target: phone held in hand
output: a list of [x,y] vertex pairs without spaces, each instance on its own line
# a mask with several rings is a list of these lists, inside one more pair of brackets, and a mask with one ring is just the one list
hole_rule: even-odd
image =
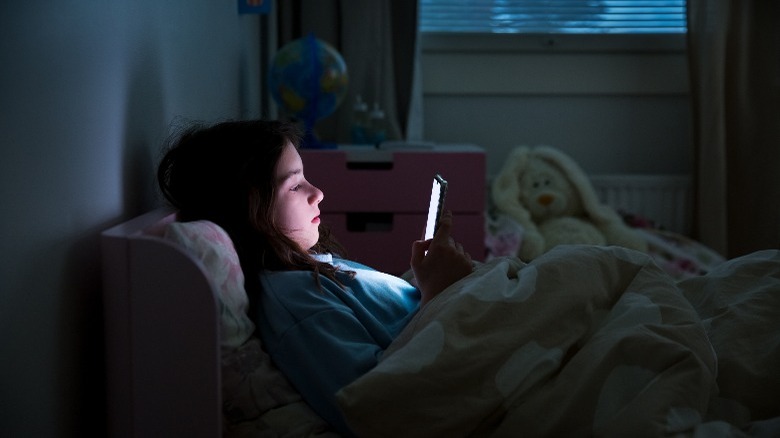
[[448,184],[447,181],[438,174],[436,174],[433,179],[432,187],[425,231],[424,240],[430,240],[438,229],[439,223],[443,209],[444,202]]

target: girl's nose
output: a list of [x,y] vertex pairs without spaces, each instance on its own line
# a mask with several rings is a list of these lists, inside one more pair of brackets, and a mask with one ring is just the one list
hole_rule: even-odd
[[322,201],[324,197],[324,193],[318,188],[317,187],[312,185],[313,191],[313,198],[312,196],[313,203],[318,204]]

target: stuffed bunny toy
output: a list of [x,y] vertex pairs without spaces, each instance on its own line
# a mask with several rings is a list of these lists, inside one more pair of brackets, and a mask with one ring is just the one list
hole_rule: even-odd
[[500,172],[492,183],[491,194],[497,212],[509,216],[523,227],[522,243],[518,255],[523,261],[530,261],[557,245],[571,244],[616,245],[643,251],[647,251],[647,243],[639,233],[626,225],[614,209],[600,202],[589,180],[576,162],[559,150],[548,146],[519,146],[512,151]]

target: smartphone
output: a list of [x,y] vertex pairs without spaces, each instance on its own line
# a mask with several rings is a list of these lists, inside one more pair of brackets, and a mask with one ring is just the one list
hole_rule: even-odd
[[424,240],[428,240],[432,238],[437,230],[439,225],[448,184],[447,181],[438,174],[436,174],[433,179],[432,187],[425,231]]

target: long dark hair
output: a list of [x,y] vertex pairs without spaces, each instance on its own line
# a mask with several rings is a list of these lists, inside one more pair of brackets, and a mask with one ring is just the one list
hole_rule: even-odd
[[[233,241],[248,282],[261,270],[307,270],[312,272],[319,286],[319,273],[338,283],[335,275],[336,269],[330,264],[319,262],[284,234],[274,221],[272,208],[276,189],[275,167],[287,143],[300,147],[302,132],[296,124],[281,120],[247,120],[222,122],[211,126],[191,126],[175,138],[159,164],[157,178],[162,193],[171,205],[178,210],[178,219],[184,221],[209,220],[224,228]],[[332,237],[326,227],[320,225],[320,237],[312,252],[329,252],[344,255],[344,250]]]

